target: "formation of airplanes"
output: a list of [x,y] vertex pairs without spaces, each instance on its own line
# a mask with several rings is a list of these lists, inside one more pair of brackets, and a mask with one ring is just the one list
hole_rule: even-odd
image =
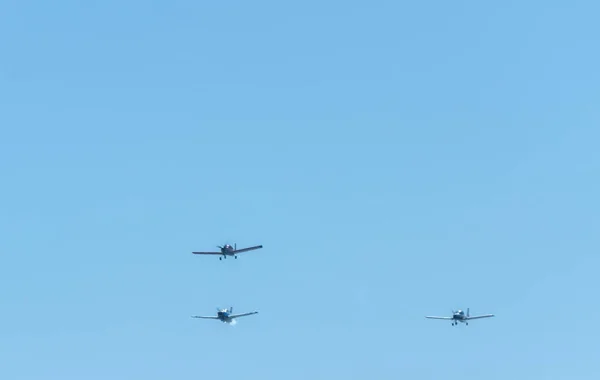
[[[468,307],[466,313],[462,310],[452,311],[452,316],[426,316],[425,318],[430,319],[447,320],[451,321],[451,325],[455,327],[459,323],[463,323],[468,326],[468,322],[471,320],[494,317],[494,314],[486,314],[474,316],[470,316],[470,311]],[[222,246],[216,246],[221,250],[219,251],[191,252],[194,254],[201,255],[219,255],[219,260],[225,259],[229,256],[233,256],[237,260],[237,254],[263,248],[263,245],[258,245],[240,249],[238,251],[236,243],[234,246],[226,244]],[[224,323],[231,324],[238,318],[251,315],[258,314],[258,311],[254,311],[240,314],[233,314],[233,307],[230,306],[229,309],[217,309],[217,312],[216,316],[192,316],[192,318],[210,319],[219,320]]]
[[[192,252],[193,254],[200,255],[219,255],[219,260],[225,259],[229,256],[233,256],[237,260],[237,254],[263,248],[262,244],[237,250],[237,245],[235,242],[233,247],[229,243],[222,246],[217,246],[221,251],[214,251]],[[238,318],[256,314],[258,314],[258,311],[254,311],[240,314],[233,314],[233,307],[230,306],[229,309],[217,309],[217,312],[216,316],[192,316],[192,318],[208,319],[219,320],[224,323],[231,324]]]

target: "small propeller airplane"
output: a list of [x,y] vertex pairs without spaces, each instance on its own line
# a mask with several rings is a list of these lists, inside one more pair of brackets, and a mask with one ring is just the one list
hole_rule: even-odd
[[256,311],[241,314],[233,315],[232,312],[232,307],[230,307],[229,310],[225,309],[221,309],[217,308],[217,316],[192,316],[192,318],[212,319],[216,319],[220,320],[225,323],[231,324],[237,318],[251,315],[259,313]]
[[494,317],[494,315],[490,314],[475,316],[470,316],[469,309],[468,307],[466,315],[463,310],[453,311],[452,312],[453,315],[450,317],[427,316],[424,318],[447,320],[451,320],[453,326],[457,325],[459,322],[464,323],[468,326],[468,322],[469,320],[485,318]]
[[228,256],[232,256],[237,260],[237,254],[240,253],[258,249],[260,249],[264,246],[260,245],[254,246],[237,250],[236,243],[233,247],[228,244],[223,245],[225,246],[217,246],[220,250],[220,252],[192,252],[193,254],[210,255],[220,255],[223,257],[219,257],[219,261]]

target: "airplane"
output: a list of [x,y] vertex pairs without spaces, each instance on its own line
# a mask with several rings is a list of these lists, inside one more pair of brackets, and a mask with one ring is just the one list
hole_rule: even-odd
[[469,309],[468,307],[466,315],[465,315],[464,311],[460,310],[456,311],[452,311],[453,315],[450,317],[426,316],[425,318],[434,319],[451,320],[453,326],[457,325],[459,322],[464,323],[468,326],[468,322],[469,320],[485,318],[494,317],[494,315],[490,314],[475,316],[470,316]]
[[232,256],[237,260],[237,254],[240,253],[258,249],[260,249],[264,246],[260,245],[254,246],[238,250],[235,243],[233,247],[228,244],[223,245],[225,246],[217,246],[220,250],[220,252],[192,252],[193,254],[214,255],[222,255],[222,257],[219,257],[219,261],[228,256]]
[[247,316],[255,314],[258,314],[258,311],[255,311],[236,315],[232,315],[232,307],[230,307],[229,310],[225,309],[217,309],[217,316],[192,316],[192,318],[213,319],[217,319],[222,321],[220,322],[231,324],[235,319],[240,317]]

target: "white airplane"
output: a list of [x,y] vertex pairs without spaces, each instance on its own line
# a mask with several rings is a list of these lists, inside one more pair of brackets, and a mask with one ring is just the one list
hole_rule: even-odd
[[230,307],[229,310],[225,309],[217,309],[217,316],[192,316],[192,318],[213,319],[217,319],[222,321],[222,322],[230,324],[230,323],[234,322],[234,319],[245,316],[256,314],[258,313],[257,311],[240,314],[232,315],[232,307]]
[[207,252],[192,252],[193,254],[206,255],[220,255],[219,260],[226,259],[227,256],[232,256],[237,260],[237,254],[253,250],[260,249],[264,246],[261,245],[253,246],[252,247],[244,248],[238,250],[236,244],[233,246],[226,244],[223,246],[217,246],[221,250],[218,252],[213,251]]
[[494,315],[490,314],[475,316],[470,316],[469,309],[468,307],[466,315],[465,315],[464,311],[460,310],[456,311],[452,311],[453,315],[450,317],[428,316],[425,317],[431,319],[451,320],[453,326],[457,325],[459,322],[464,323],[468,326],[468,322],[469,320],[485,318],[494,317]]

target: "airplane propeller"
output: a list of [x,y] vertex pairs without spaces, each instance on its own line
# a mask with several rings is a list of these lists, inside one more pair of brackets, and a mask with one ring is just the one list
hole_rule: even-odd
[[227,312],[231,314],[232,312],[232,308],[231,306],[228,310],[228,308],[221,309],[218,307],[215,309],[219,312]]

